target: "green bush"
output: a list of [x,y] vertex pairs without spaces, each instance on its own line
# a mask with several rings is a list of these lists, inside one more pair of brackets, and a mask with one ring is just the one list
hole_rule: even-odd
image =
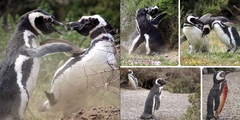
[[200,89],[200,84],[197,84],[196,87],[196,93],[193,93],[195,94],[189,96],[189,102],[193,105],[189,106],[188,107],[186,113],[185,112],[183,120],[199,120],[200,118],[200,113],[201,115],[200,110],[200,103],[201,105],[200,99],[201,101],[200,96],[201,96]]
[[169,78],[168,81],[168,82],[165,88],[170,92],[175,93],[192,93],[196,91],[195,84],[196,84],[193,79],[189,77],[184,77],[186,78],[176,78],[178,79],[173,78]]
[[166,12],[168,14],[167,15],[161,22],[158,29],[161,33],[164,40],[167,45],[168,48],[171,49],[178,48],[178,8],[178,0],[170,0],[172,1],[166,0],[123,0],[125,1],[121,3],[121,7],[122,6],[120,11],[121,13],[121,39],[126,41],[129,35],[130,37],[131,31],[132,33],[135,28],[135,14],[137,9],[157,5],[162,12]]

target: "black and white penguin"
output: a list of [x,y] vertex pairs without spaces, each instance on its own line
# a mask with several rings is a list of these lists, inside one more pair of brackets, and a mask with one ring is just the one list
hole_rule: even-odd
[[132,89],[138,89],[139,87],[138,80],[136,76],[134,75],[133,71],[129,69],[128,72],[128,78],[130,85],[131,83]]
[[[214,83],[209,93],[207,101],[207,113],[206,120],[209,120],[213,118],[218,119],[218,115],[219,115],[221,111],[224,106],[226,99],[228,91],[227,80],[225,79],[226,75],[230,73],[229,71],[217,71],[213,76],[213,83]],[[214,113],[215,110],[215,115]]]
[[142,43],[143,38],[146,44],[145,46],[146,48],[146,54],[148,55],[152,55],[150,54],[155,53],[159,54],[161,50],[164,50],[164,42],[162,37],[157,28],[148,20],[146,16],[149,11],[145,8],[141,8],[136,11],[136,27],[138,32],[138,36],[134,39],[131,47],[129,51],[129,55],[130,54],[138,47],[139,43]]
[[53,27],[54,25],[63,26],[63,24],[55,20],[55,17],[48,13],[42,10],[38,9],[29,12],[21,16],[19,19],[15,33],[12,36],[7,46],[6,53],[4,57],[0,66],[0,120],[7,120],[11,119],[18,120],[24,120],[24,113],[27,107],[30,98],[32,94],[35,87],[40,65],[40,57],[53,52],[65,52],[71,50],[70,46],[66,44],[48,44],[38,47],[36,40],[36,36],[44,34],[49,34],[53,32],[61,33]]
[[166,82],[163,78],[159,78],[155,80],[155,84],[154,85],[151,89],[146,100],[145,104],[144,111],[140,117],[142,119],[151,119],[151,118],[156,120],[157,119],[155,115],[155,111],[159,109],[163,90],[163,85],[167,84],[166,83]]
[[209,50],[210,45],[208,40],[207,36],[203,35],[202,28],[202,27],[204,24],[200,21],[198,17],[192,14],[187,14],[184,20],[183,29],[183,33],[188,41],[190,45],[189,47],[190,49],[190,53],[204,52],[208,52]]
[[236,28],[232,26],[230,22],[223,22],[219,20],[215,20],[212,24],[212,27],[219,39],[225,46],[226,50],[226,54],[227,53],[232,50],[233,50],[234,54],[235,53],[240,45],[240,37]]
[[[225,46],[226,48],[226,53],[227,53],[232,50],[233,50],[234,54],[238,48],[238,47],[240,44],[240,38],[236,28],[234,26],[233,28],[233,23],[231,23],[226,17],[222,16],[220,16],[212,17],[212,14],[208,13],[204,15],[203,15],[202,19],[199,20],[204,23],[204,28],[205,26],[207,27],[215,32],[217,36],[220,40]],[[203,29],[203,34],[208,33],[209,31],[208,29],[206,30]]]
[[46,111],[57,112],[61,112],[65,115],[75,112],[80,109],[89,107],[102,105],[107,106],[115,106],[119,105],[119,94],[120,82],[118,78],[113,78],[120,74],[118,72],[118,65],[115,54],[114,39],[115,32],[109,23],[99,15],[94,15],[90,16],[82,16],[78,22],[71,22],[67,24],[67,29],[76,31],[80,34],[86,36],[90,36],[91,40],[90,46],[83,55],[75,56],[66,61],[64,65],[59,68],[56,72],[52,81],[50,93],[46,92],[47,100],[40,106],[39,110],[43,112]]
[[[156,6],[151,6],[145,9],[149,10],[148,11],[147,16],[146,14],[147,19],[151,22],[151,24],[157,28],[158,28],[159,23],[161,22],[163,18],[168,14],[166,13],[162,13],[158,14],[159,10],[160,9]],[[143,37],[138,38],[139,34],[139,32],[137,30],[138,23],[136,21],[136,27],[134,31],[130,36],[130,40],[133,41],[131,45],[129,50],[129,54],[130,54],[136,50],[141,43],[145,42],[145,38]]]

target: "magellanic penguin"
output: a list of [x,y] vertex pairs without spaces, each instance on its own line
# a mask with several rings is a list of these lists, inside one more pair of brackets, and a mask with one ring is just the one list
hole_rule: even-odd
[[146,53],[147,55],[156,54],[160,54],[160,51],[163,51],[165,48],[163,39],[157,28],[148,20],[146,16],[149,11],[145,8],[141,8],[136,11],[136,20],[138,35],[133,41],[132,45],[129,51],[129,55],[130,54],[138,47],[138,43],[143,39],[145,40]]
[[[228,92],[227,80],[225,79],[226,75],[230,73],[229,71],[217,71],[213,76],[213,83],[214,83],[209,93],[207,101],[207,113],[206,120],[211,120],[209,119],[215,118],[217,120],[219,115],[222,110],[222,109],[224,106]],[[215,110],[215,115],[214,113]]]
[[129,69],[128,72],[128,78],[130,85],[131,83],[132,89],[138,89],[139,87],[138,80],[136,76],[134,75],[133,71]]
[[212,27],[219,39],[225,46],[226,50],[226,54],[227,53],[232,50],[233,50],[234,54],[236,52],[240,44],[240,37],[238,33],[236,28],[232,26],[233,25],[229,22],[223,22],[219,20],[215,20],[212,24]]
[[19,120],[24,120],[24,113],[27,107],[30,98],[32,94],[35,87],[40,65],[40,57],[53,52],[65,52],[71,50],[70,46],[66,44],[56,44],[54,43],[50,44],[46,44],[42,46],[38,47],[36,40],[36,36],[44,34],[49,34],[53,32],[61,33],[55,29],[54,26],[55,25],[63,26],[63,24],[55,20],[55,17],[48,13],[42,10],[39,9],[28,12],[20,17],[17,26],[15,33],[12,36],[8,43],[5,55],[0,66],[0,120],[10,119]]
[[198,17],[192,14],[187,14],[184,20],[183,29],[183,33],[188,41],[190,45],[190,53],[204,52],[208,52],[209,50],[210,45],[208,40],[207,36],[203,36],[202,27],[204,24],[200,21]]
[[64,65],[59,68],[56,72],[52,81],[50,93],[46,92],[47,100],[40,106],[39,110],[43,112],[46,111],[57,112],[61,112],[65,115],[69,114],[83,108],[93,107],[100,106],[119,106],[119,93],[120,81],[118,77],[119,73],[119,68],[115,54],[114,39],[113,35],[116,34],[110,24],[104,19],[99,15],[93,15],[91,16],[82,16],[78,22],[73,22],[67,23],[67,29],[76,31],[80,34],[86,36],[90,36],[91,40],[90,46],[83,55],[75,56],[66,61]]
[[162,78],[159,78],[155,80],[155,82],[148,95],[145,103],[144,111],[140,117],[142,119],[151,119],[151,118],[156,120],[157,119],[155,115],[155,111],[159,109],[160,105],[160,101],[162,96],[163,89],[163,85],[167,84],[166,83],[166,80]]
[[[233,23],[232,23],[225,17],[221,16],[211,17],[213,16],[209,13],[208,13],[203,16],[203,18],[199,21],[202,21],[204,24],[204,28],[205,26],[207,27],[214,31],[221,42],[225,45],[226,50],[226,54],[227,53],[232,50],[233,50],[234,54],[236,52],[240,44],[240,38],[236,28],[234,26],[233,28]],[[208,34],[208,31],[210,30],[203,29],[203,34],[207,33],[206,32],[206,30]]]
[[[148,11],[147,16],[146,14],[147,19],[151,22],[151,24],[157,28],[158,28],[159,23],[161,22],[163,18],[167,15],[167,13],[163,13],[165,12],[158,14],[159,10],[160,9],[156,6],[151,6],[145,9],[149,10]],[[136,50],[141,43],[145,42],[145,38],[143,37],[139,37],[139,32],[137,30],[138,22],[136,22],[136,27],[134,31],[130,36],[130,39],[128,40],[132,41],[132,43],[129,50],[129,54],[130,54]]]

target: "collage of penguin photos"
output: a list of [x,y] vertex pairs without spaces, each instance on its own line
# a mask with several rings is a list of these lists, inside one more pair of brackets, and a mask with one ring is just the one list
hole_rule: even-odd
[[240,0],[90,0],[1,0],[0,6],[0,120],[240,120],[240,79],[240,49]]

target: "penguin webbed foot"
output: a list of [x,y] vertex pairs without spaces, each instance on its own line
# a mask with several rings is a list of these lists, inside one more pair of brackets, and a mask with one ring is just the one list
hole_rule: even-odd
[[52,93],[49,93],[45,91],[45,94],[49,102],[50,106],[54,106],[58,101],[55,97],[56,96]]

